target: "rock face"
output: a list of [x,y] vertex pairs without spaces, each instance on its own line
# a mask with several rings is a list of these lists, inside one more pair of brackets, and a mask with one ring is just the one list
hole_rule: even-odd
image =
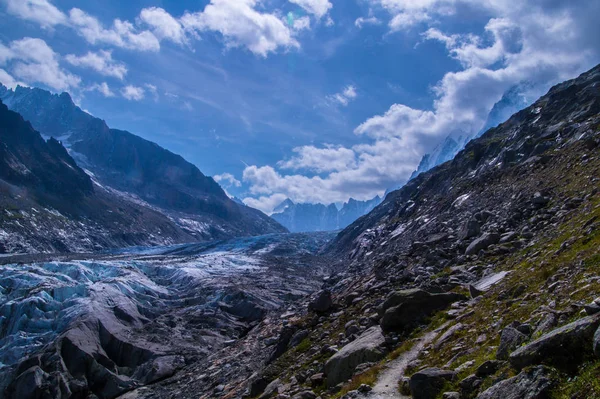
[[600,315],[589,316],[554,330],[546,334],[532,342],[518,349],[510,355],[509,361],[515,368],[520,369],[528,366],[542,363],[566,370],[573,370],[581,363],[584,358],[592,353],[594,334],[600,324]]
[[445,308],[458,301],[467,299],[463,295],[451,293],[432,294],[423,290],[417,289],[394,292],[383,304],[381,308],[382,317],[380,325],[384,331],[400,331],[407,330],[414,327],[425,318],[435,312]]
[[496,358],[500,360],[507,360],[511,352],[528,339],[527,336],[516,329],[512,327],[505,327],[502,332],[499,345],[496,354]]
[[409,385],[412,396],[415,399],[435,399],[443,390],[446,382],[454,380],[457,374],[455,371],[445,370],[437,368],[427,368],[416,373],[411,377]]
[[376,362],[384,357],[385,353],[382,347],[386,341],[379,326],[375,326],[368,329],[354,341],[345,346],[327,361],[325,365],[326,382],[328,387],[332,387],[351,378],[357,366],[363,363],[372,362]]
[[544,399],[548,398],[551,389],[553,385],[553,381],[550,375],[550,370],[543,366],[537,366],[527,371],[523,371],[518,375],[509,379],[501,381],[477,396],[477,399]]
[[600,328],[598,328],[594,335],[593,347],[594,353],[597,357],[600,357]]

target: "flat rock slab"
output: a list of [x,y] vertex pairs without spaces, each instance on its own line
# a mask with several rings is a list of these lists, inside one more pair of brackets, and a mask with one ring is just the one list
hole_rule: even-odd
[[529,370],[521,372],[520,374],[512,378],[501,381],[491,387],[485,391],[478,395],[476,399],[543,399],[547,398],[553,386],[553,381],[551,377],[551,373],[549,369],[543,366],[538,366]]

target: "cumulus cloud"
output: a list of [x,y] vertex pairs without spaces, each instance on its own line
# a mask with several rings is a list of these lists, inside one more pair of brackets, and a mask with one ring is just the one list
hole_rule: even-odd
[[[279,170],[270,166],[248,166],[243,175],[253,197],[252,206],[268,210],[275,198],[288,197],[297,202],[316,202],[329,203],[346,200],[350,197],[368,199],[390,187],[404,183],[417,166],[422,156],[448,135],[470,137],[482,128],[491,109],[507,90],[520,84],[526,92],[522,93],[530,102],[543,94],[553,84],[573,77],[595,65],[600,57],[600,28],[594,16],[600,15],[600,2],[541,2],[534,0],[517,3],[507,0],[472,1],[468,0],[371,0],[390,11],[390,30],[422,29],[422,40],[439,41],[460,65],[458,70],[446,73],[432,88],[434,99],[430,107],[421,109],[402,104],[393,104],[386,110],[368,119],[355,128],[354,133],[364,138],[365,143],[348,148],[337,148],[339,152],[355,153],[356,163],[332,169],[328,174],[315,176],[283,173],[285,169],[302,169],[315,172],[321,170],[322,158],[310,156],[314,153],[327,152],[330,148],[309,148],[278,164]],[[488,16],[483,32],[447,32],[442,22],[450,18],[462,18],[462,12]],[[342,93],[329,97],[342,105],[348,102]]]
[[144,8],[140,13],[140,20],[150,26],[155,36],[160,39],[166,39],[178,44],[184,44],[187,40],[184,29],[180,22],[163,9],[158,7]]
[[123,87],[121,91],[122,96],[126,99],[132,101],[139,101],[145,98],[145,90],[141,87],[137,87],[132,85],[128,85],[124,87]]
[[235,187],[239,187],[241,186],[241,182],[235,178],[232,174],[228,173],[224,173],[222,174],[213,176],[213,179],[221,185],[226,187],[224,188]]
[[292,151],[297,155],[288,160],[279,162],[278,167],[282,169],[290,169],[294,170],[303,169],[319,173],[337,171],[341,171],[356,167],[356,155],[353,150],[339,146],[328,145],[323,148],[319,148],[312,146],[304,146],[296,148]]
[[275,52],[279,47],[288,48],[299,47],[299,44],[293,36],[292,32],[280,18],[273,14],[259,12],[255,8],[259,0],[212,0],[206,7],[203,12],[185,13],[181,19],[184,27],[189,30],[195,32],[213,31],[218,32],[222,35],[228,47],[245,47],[255,54],[265,57],[271,52]]
[[75,28],[79,34],[92,44],[102,43],[112,45],[118,47],[143,51],[157,51],[161,48],[159,41],[153,33],[149,31],[139,31],[131,22],[115,19],[112,26],[108,29],[103,26],[98,19],[77,8],[72,8],[69,13],[70,22]]
[[64,57],[66,61],[75,66],[89,68],[101,74],[101,75],[114,77],[122,80],[128,72],[126,65],[120,62],[113,60],[111,51],[102,50],[97,52],[89,52],[82,56],[78,56],[71,54]]
[[99,84],[97,83],[92,85],[87,88],[86,91],[96,91],[100,93],[105,97],[114,97],[115,95],[110,88],[106,82],[103,82]]
[[290,2],[295,4],[301,7],[307,12],[312,14],[319,19],[326,15],[333,6],[329,0],[289,0]]
[[283,202],[287,197],[283,194],[276,194],[269,196],[263,196],[258,198],[246,197],[243,201],[246,205],[253,208],[258,209],[267,214],[271,214],[274,208]]
[[[202,11],[186,12],[180,17],[176,17],[159,7],[144,8],[133,22],[115,19],[111,26],[105,26],[95,17],[78,8],[73,8],[67,13],[62,12],[48,0],[4,0],[8,3],[7,11],[11,14],[23,19],[39,23],[43,27],[62,25],[73,29],[88,42],[94,45],[101,44],[138,51],[160,51],[160,42],[166,40],[180,45],[189,44],[190,39],[199,39],[204,32],[216,32],[223,36],[226,47],[245,47],[255,54],[264,57],[273,52],[300,47],[294,36],[298,32],[310,28],[310,18],[305,16],[297,19],[288,25],[277,10],[269,11],[258,10],[261,0],[212,0]],[[325,16],[332,5],[328,0],[292,0],[297,4],[318,18]]]
[[356,87],[352,85],[348,85],[341,92],[328,96],[328,99],[333,102],[337,103],[343,106],[346,106],[357,97]]
[[44,40],[26,37],[22,39],[11,42],[8,47],[0,43],[0,66],[8,66],[9,73],[14,77],[27,83],[36,83],[43,84],[51,88],[58,90],[66,90],[77,87],[81,81],[79,77],[68,72],[61,68],[59,64],[59,55],[48,46]]
[[6,0],[8,12],[21,18],[39,23],[43,28],[47,28],[66,23],[67,19],[66,15],[53,5],[47,0]]

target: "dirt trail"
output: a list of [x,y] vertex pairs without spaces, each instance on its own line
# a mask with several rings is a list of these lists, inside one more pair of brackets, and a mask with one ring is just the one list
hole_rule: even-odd
[[410,396],[402,395],[398,389],[398,383],[400,379],[404,374],[409,363],[416,359],[421,351],[428,345],[435,340],[438,335],[446,326],[446,324],[437,329],[422,336],[418,339],[410,350],[402,354],[396,359],[387,364],[379,375],[376,383],[371,391],[366,398],[373,399],[410,399]]

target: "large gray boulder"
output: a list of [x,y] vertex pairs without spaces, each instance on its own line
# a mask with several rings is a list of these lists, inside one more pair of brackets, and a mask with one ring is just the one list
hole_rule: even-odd
[[480,237],[473,241],[467,248],[465,252],[466,255],[475,255],[479,253],[479,251],[487,249],[490,245],[497,244],[500,240],[501,236],[496,233],[485,233]]
[[415,327],[427,317],[438,311],[446,308],[455,302],[468,299],[461,294],[451,293],[446,293],[432,294],[423,290],[417,289],[411,289],[396,292],[389,296],[382,305],[380,311],[382,318],[380,324],[384,331],[406,331]]
[[328,290],[323,290],[318,292],[313,300],[309,304],[309,309],[317,313],[324,313],[330,310],[333,306],[333,302],[331,296],[331,292]]
[[512,327],[505,327],[502,332],[499,345],[496,354],[496,358],[500,360],[508,360],[510,353],[523,343],[527,341],[528,337],[516,329]]
[[512,366],[519,369],[536,364],[547,364],[561,369],[572,370],[582,362],[584,358],[592,353],[594,334],[600,325],[600,314],[583,318],[577,321],[556,329],[546,334],[532,342],[518,349],[510,355],[509,360]]
[[351,378],[357,366],[363,363],[372,362],[377,362],[385,356],[385,351],[383,347],[385,339],[379,326],[374,326],[367,330],[354,341],[346,345],[326,362],[325,367],[326,378],[328,387],[332,387]]
[[442,394],[446,382],[454,380],[457,376],[457,372],[449,370],[445,370],[437,368],[428,368],[415,373],[410,379],[409,386],[413,399],[435,399],[441,392]]
[[544,366],[538,366],[522,372],[518,375],[512,378],[501,381],[491,387],[485,391],[478,395],[476,399],[545,399],[549,398],[549,393],[553,386],[553,381],[550,370]]

